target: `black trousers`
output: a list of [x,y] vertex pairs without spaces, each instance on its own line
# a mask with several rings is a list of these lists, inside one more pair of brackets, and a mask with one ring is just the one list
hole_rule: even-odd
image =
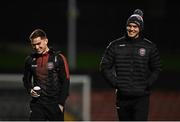
[[64,121],[64,112],[61,111],[58,105],[59,104],[42,104],[31,102],[30,105],[30,110],[31,108],[30,115],[30,121]]
[[117,102],[116,100],[117,110],[118,116],[120,121],[147,121],[148,119],[149,103],[149,95],[147,96],[134,97],[122,96],[117,96]]

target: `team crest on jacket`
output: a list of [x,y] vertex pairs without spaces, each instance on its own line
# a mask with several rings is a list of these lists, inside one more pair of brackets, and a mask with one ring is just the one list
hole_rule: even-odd
[[54,68],[54,63],[52,62],[48,62],[47,66],[49,70],[50,70]]
[[139,50],[139,54],[140,56],[144,56],[146,53],[146,49],[144,48],[140,48]]

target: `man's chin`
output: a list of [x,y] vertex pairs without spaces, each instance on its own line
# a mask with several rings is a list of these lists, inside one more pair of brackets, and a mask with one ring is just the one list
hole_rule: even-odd
[[137,36],[135,35],[127,35],[131,38],[135,38]]
[[129,37],[134,37],[136,35],[134,34],[128,34]]
[[38,51],[35,52],[38,54],[42,54],[42,52]]

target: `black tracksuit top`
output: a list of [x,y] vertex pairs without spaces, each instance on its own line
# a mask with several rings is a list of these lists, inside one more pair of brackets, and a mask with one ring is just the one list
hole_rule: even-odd
[[106,49],[101,61],[100,66],[100,70],[102,73],[104,77],[112,87],[118,89],[119,94],[133,96],[138,96],[145,95],[150,93],[150,89],[154,81],[157,80],[159,73],[161,70],[161,63],[158,49],[157,49],[155,44],[145,38],[131,39],[126,36],[124,36],[124,37],[116,39],[117,40],[112,41]]
[[41,87],[42,91],[40,97],[36,98],[32,98],[37,100],[37,102],[42,103],[48,104],[49,103],[55,103],[59,104],[64,105],[65,101],[67,98],[69,94],[69,84],[70,82],[68,64],[66,58],[60,53],[56,53],[51,49],[45,54],[33,54],[27,57],[25,61],[25,68],[24,66],[23,82],[24,86],[27,90],[29,94],[32,87],[37,85]]

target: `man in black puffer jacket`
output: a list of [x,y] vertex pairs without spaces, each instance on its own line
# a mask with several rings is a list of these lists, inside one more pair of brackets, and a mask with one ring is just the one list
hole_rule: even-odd
[[156,81],[158,77],[161,70],[161,63],[160,59],[159,52],[155,44],[147,39],[143,35],[143,13],[140,9],[136,9],[133,14],[128,18],[126,28],[127,33],[122,37],[115,40],[110,43],[106,49],[101,61],[100,66],[100,70],[105,78],[112,87],[116,89],[117,103],[116,101],[117,106],[117,110],[119,118],[119,120],[147,120],[148,118],[149,97],[151,92],[151,88],[154,81]]
[[[24,86],[29,94],[33,97],[30,103],[31,114],[30,115],[30,120],[37,120],[35,121],[42,120],[40,121],[48,120],[53,121],[58,120],[63,121],[64,119],[64,108],[65,102],[69,94],[69,89],[70,81],[68,64],[66,59],[64,55],[60,52],[56,52],[52,49],[48,47],[48,39],[45,32],[41,29],[35,29],[31,34],[29,38],[30,38],[31,44],[34,51],[31,55],[27,56],[25,63],[23,78],[23,82]],[[42,89],[40,93],[36,92],[36,89],[33,89],[34,86],[38,86]]]

